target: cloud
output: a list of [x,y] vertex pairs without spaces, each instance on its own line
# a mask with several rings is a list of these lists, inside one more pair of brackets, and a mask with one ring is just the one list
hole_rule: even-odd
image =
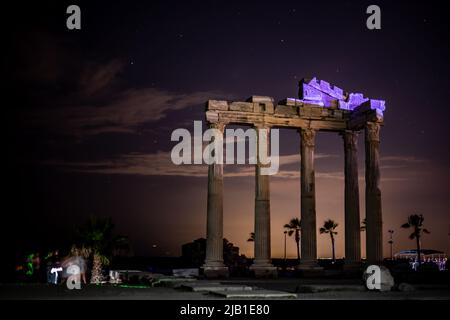
[[83,96],[90,97],[94,95],[102,93],[102,91],[109,89],[116,82],[118,74],[123,70],[125,64],[121,61],[116,59],[111,61],[110,61],[103,65],[93,64],[88,64],[84,67],[82,72],[80,76],[79,84],[81,88]]
[[[72,76],[67,82],[55,76],[50,77],[52,81],[52,86],[56,87],[62,82],[66,83],[67,88],[61,92],[53,92],[51,100],[47,96],[38,98],[36,103],[39,107],[34,106],[28,110],[25,116],[26,126],[37,129],[43,129],[52,133],[74,136],[79,137],[107,133],[136,133],[143,125],[157,122],[165,118],[170,112],[176,112],[188,107],[196,106],[203,110],[204,103],[209,99],[230,99],[231,95],[214,91],[176,92],[153,87],[130,87],[124,80],[122,74],[127,74],[126,63],[118,59],[113,59],[104,63],[89,61],[71,67]],[[61,63],[57,67],[62,68]]]
[[384,156],[380,158],[380,159],[382,163],[391,162],[411,163],[422,163],[428,161],[425,159],[419,158],[412,156]]
[[[144,88],[142,89],[129,89],[118,93],[112,96],[109,103],[103,104],[95,104],[70,107],[62,106],[55,108],[40,110],[32,114],[29,119],[31,125],[43,128],[60,133],[78,136],[88,135],[92,135],[109,132],[122,133],[134,133],[143,125],[149,123],[156,122],[164,118],[170,112],[174,112],[192,106],[201,106],[209,99],[215,98],[219,96],[224,96],[216,92],[177,93],[153,88]],[[94,90],[100,90],[104,84],[103,83]],[[106,75],[104,81],[109,81]]]
[[[296,154],[284,155],[280,156],[280,166],[293,164],[297,163],[300,164],[300,155],[301,154],[297,153]],[[334,154],[316,153],[314,157],[317,161],[319,159],[334,158],[338,158],[339,156]]]
[[[48,165],[56,166],[68,171],[77,172],[101,174],[135,175],[146,176],[171,176],[194,177],[206,177],[208,173],[207,165],[188,165],[190,164],[177,165],[173,164],[170,152],[160,152],[150,154],[134,153],[123,155],[111,160],[98,161],[94,162],[73,162],[51,161],[44,162]],[[254,176],[255,172],[253,165],[225,165],[224,177],[245,177]],[[280,178],[297,179],[300,175],[300,170],[280,170],[273,178]],[[281,167],[293,163],[298,162],[301,157],[297,154],[280,156]],[[320,178],[343,179],[343,174],[339,172],[333,173],[322,173],[318,172],[315,177]],[[336,156],[335,155],[317,154],[315,159],[323,159]]]
[[170,152],[158,152],[151,154],[145,154],[133,153],[121,156],[115,159],[111,160],[91,162],[71,162],[71,163],[56,161],[48,161],[44,164],[58,166],[69,171],[89,173],[104,174],[136,175],[147,176],[177,176],[200,177],[207,176],[207,165],[176,165],[172,163],[170,156]]
[[[403,174],[403,177],[395,179],[390,180],[397,181],[402,181],[409,180],[411,173],[417,172],[418,167],[424,168],[424,164],[425,165],[429,164],[429,160],[423,158],[419,158],[412,156],[401,156],[395,155],[397,156],[384,156],[380,158],[380,163],[381,161],[380,168],[382,170],[388,170],[385,172],[390,172],[394,171],[398,174],[399,173]],[[382,180],[387,180],[387,178],[384,178],[382,174]]]

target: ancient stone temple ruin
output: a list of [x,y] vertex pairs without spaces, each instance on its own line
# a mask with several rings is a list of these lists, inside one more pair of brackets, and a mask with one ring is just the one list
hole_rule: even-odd
[[[298,268],[302,270],[313,270],[320,269],[317,264],[316,217],[316,207],[314,167],[315,137],[319,131],[336,132],[342,136],[345,156],[345,264],[347,268],[358,266],[361,260],[359,191],[358,184],[357,138],[360,131],[365,131],[365,176],[367,259],[368,263],[379,263],[383,260],[382,245],[382,217],[379,158],[380,127],[383,123],[384,101],[366,98],[360,93],[348,93],[324,81],[314,78],[301,80],[299,84],[299,99],[288,98],[276,103],[271,97],[253,96],[243,102],[235,102],[212,100],[207,101],[206,119],[210,127],[217,128],[223,133],[225,126],[232,124],[253,126],[255,130],[275,128],[294,128],[300,133],[301,159],[301,262]],[[203,268],[206,276],[226,276],[229,270],[223,263],[223,164],[210,164],[208,174],[207,223],[207,246],[206,259]],[[256,183],[255,198],[255,221],[254,262],[251,268],[257,276],[276,276],[276,268],[271,264],[270,229],[270,199],[269,176],[260,174],[261,166],[258,162],[255,166]]]

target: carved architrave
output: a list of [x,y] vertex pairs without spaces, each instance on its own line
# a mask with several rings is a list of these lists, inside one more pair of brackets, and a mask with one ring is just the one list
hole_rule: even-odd
[[309,128],[304,128],[306,129],[301,129],[300,131],[302,142],[305,146],[312,147],[316,146],[315,145],[315,140],[316,130]]

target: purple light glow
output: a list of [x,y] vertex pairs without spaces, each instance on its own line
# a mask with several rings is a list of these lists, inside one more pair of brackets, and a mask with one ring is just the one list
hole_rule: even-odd
[[339,107],[342,109],[350,110],[351,111],[353,110],[360,105],[369,100],[368,98],[364,98],[363,94],[359,93],[350,93],[349,96],[348,101],[345,101],[339,100]]
[[385,105],[385,101],[366,98],[362,93],[345,93],[341,88],[334,86],[333,87],[327,82],[322,80],[318,81],[315,77],[309,81],[305,80],[302,81],[302,89],[300,92],[300,97],[302,102],[328,107],[335,106],[337,105],[339,109],[352,111],[359,106],[368,101],[369,101],[371,110],[376,110],[377,114],[382,115],[386,108]]
[[[303,86],[304,90],[310,87],[317,89],[320,93],[325,93],[334,98],[340,100],[345,98],[344,93],[342,89],[336,86],[335,85],[332,89],[329,83],[321,79],[319,83],[315,77],[308,82],[310,83],[304,83]],[[303,97],[309,100],[309,98],[307,95]]]
[[377,100],[371,99],[370,101],[371,105],[371,109],[376,110],[377,114],[382,115],[386,108],[385,105],[385,101],[383,100]]

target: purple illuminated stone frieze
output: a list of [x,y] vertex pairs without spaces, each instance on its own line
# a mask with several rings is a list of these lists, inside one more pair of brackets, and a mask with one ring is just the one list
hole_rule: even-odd
[[327,81],[319,80],[315,78],[309,79],[303,79],[300,84],[301,84],[299,95],[300,99],[288,98],[290,101],[301,102],[324,107],[333,107],[345,110],[353,111],[356,108],[369,101],[370,109],[375,110],[381,116],[386,109],[384,100],[369,99],[361,93],[349,93],[345,92],[339,87],[330,85]]

